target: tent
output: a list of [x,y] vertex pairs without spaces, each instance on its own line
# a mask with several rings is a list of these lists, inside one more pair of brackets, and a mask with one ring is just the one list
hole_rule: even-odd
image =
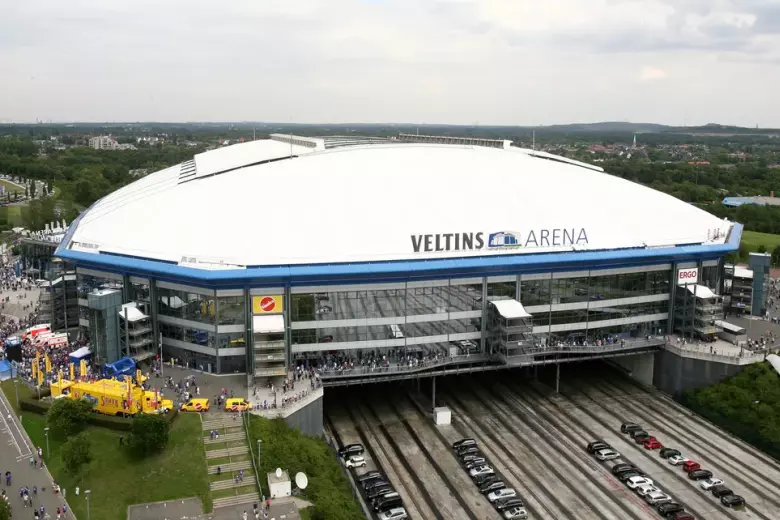
[[76,350],[69,355],[69,361],[76,363],[83,359],[88,358],[92,353],[89,347],[84,346]]

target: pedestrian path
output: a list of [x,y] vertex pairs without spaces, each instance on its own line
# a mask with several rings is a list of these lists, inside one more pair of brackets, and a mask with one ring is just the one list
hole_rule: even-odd
[[208,412],[203,417],[203,441],[208,462],[207,472],[209,476],[212,502],[215,509],[260,502],[260,496],[257,490],[257,478],[252,465],[248,442],[241,419],[235,414],[216,412]]

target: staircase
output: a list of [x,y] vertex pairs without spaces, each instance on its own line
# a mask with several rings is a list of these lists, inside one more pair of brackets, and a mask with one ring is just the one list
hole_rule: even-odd
[[[251,503],[257,503],[261,500],[257,490],[257,477],[254,473],[248,443],[241,419],[234,414],[218,412],[203,415],[203,442],[205,447],[213,505],[215,509]],[[218,437],[212,438],[210,432],[218,432]]]

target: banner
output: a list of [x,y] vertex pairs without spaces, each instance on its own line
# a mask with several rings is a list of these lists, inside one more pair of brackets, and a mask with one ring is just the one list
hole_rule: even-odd
[[47,374],[51,372],[52,370],[50,357],[47,353],[45,356],[45,366]]
[[69,366],[70,376],[70,380],[73,381],[75,380],[75,365],[74,363],[70,363]]
[[283,296],[278,295],[276,296],[252,296],[252,302],[253,314],[274,314],[283,312]]
[[38,371],[37,375],[38,375],[37,379],[38,385],[39,387],[43,385],[44,377],[43,372],[39,370]]
[[87,376],[87,365],[86,360],[82,359],[80,362],[80,376],[83,378]]

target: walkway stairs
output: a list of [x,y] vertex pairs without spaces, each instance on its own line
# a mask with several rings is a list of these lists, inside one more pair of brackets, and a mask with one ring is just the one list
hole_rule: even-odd
[[[248,443],[241,419],[232,414],[217,412],[210,412],[203,415],[202,427],[204,434],[203,438],[208,464],[207,471],[209,476],[213,505],[215,509],[260,502],[260,496],[257,491],[256,477],[254,473]],[[211,432],[217,432],[219,437],[211,438]],[[243,480],[238,480],[241,470],[243,470]]]

